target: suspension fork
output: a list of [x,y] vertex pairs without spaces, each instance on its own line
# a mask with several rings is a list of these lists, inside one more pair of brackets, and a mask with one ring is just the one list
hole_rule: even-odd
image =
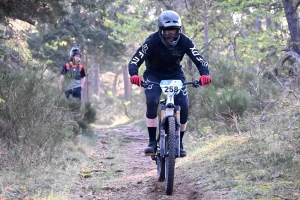
[[[167,106],[163,105],[161,107],[161,116],[160,129],[159,127],[160,133],[160,156],[165,156],[165,136],[166,138],[165,129],[165,124],[167,119],[165,109],[166,111],[166,107]],[[180,113],[181,107],[179,106],[175,106],[176,125],[175,138],[175,143],[176,141],[175,148],[176,146],[175,153],[176,157],[180,157]]]
[[165,156],[165,135],[166,137],[165,130],[165,119],[166,121],[165,117],[166,113],[165,114],[166,107],[167,106],[163,105],[161,107],[161,120],[159,124],[160,124],[159,131],[160,129],[160,141],[159,139],[160,143],[160,156],[163,157]]
[[176,145],[175,143],[176,148],[175,153],[176,157],[180,157],[180,113],[181,107],[179,106],[175,106],[176,114],[176,128],[175,137]]

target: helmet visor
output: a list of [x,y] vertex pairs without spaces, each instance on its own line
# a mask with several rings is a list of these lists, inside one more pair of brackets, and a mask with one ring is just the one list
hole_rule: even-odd
[[165,29],[161,30],[161,33],[163,37],[167,39],[170,38],[176,38],[178,37],[180,33],[180,29]]

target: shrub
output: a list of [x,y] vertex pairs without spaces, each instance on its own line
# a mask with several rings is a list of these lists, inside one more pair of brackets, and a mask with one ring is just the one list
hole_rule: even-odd
[[226,87],[217,91],[212,85],[206,87],[201,89],[200,92],[191,91],[193,97],[189,99],[190,109],[189,120],[190,122],[188,127],[191,131],[196,130],[199,132],[202,132],[201,127],[203,126],[202,121],[206,119],[210,119],[208,124],[214,122],[210,120],[218,120],[218,126],[222,126],[224,131],[224,127],[232,127],[231,124],[237,125],[237,122],[247,109],[250,103],[249,97],[246,92],[232,88]]
[[221,88],[223,88],[227,86],[233,86],[235,82],[236,73],[236,69],[233,63],[226,61],[220,62],[222,61],[215,60],[214,67],[216,68],[215,71],[219,72],[217,73],[211,73],[211,77],[212,81],[211,83],[216,89]]
[[247,94],[245,92],[228,87],[226,87],[223,89],[216,91],[213,86],[209,86],[203,90],[197,95],[193,101],[191,108],[198,113],[199,117],[202,118],[218,119],[221,117],[227,118],[231,118],[234,116],[242,116],[244,112],[248,107],[249,103],[249,99]]
[[43,75],[43,71],[21,68],[23,69],[13,70],[3,66],[0,70],[0,97],[1,101],[0,106],[0,127],[1,131],[0,135],[2,150],[7,150],[6,157],[1,156],[1,162],[14,166],[20,166],[25,167],[48,163],[55,156],[61,151],[65,140],[73,136],[73,127],[70,122],[73,118],[72,114],[67,107],[62,105],[66,103],[65,98],[59,95],[56,88],[50,85]]
[[217,98],[212,99],[213,105],[213,107],[215,107],[217,114],[227,118],[231,118],[234,116],[242,116],[244,112],[247,108],[249,104],[249,101],[245,92],[240,91],[236,90],[233,88],[225,87],[216,97]]

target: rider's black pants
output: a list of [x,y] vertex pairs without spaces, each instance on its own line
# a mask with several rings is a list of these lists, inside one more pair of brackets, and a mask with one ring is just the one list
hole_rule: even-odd
[[71,94],[72,96],[72,97],[81,99],[81,94],[82,88],[80,87],[79,87],[72,89],[68,90],[65,92],[66,98],[69,98]]
[[[149,85],[149,87],[145,89],[146,100],[147,108],[146,117],[150,119],[153,119],[157,117],[157,112],[159,101],[162,91],[160,87],[155,85]],[[171,79],[176,80],[180,80],[184,82],[185,82],[185,76],[181,68],[175,71],[163,73],[161,72],[157,72],[147,69],[146,69],[143,76],[144,80],[148,80],[154,82],[158,82],[158,83],[162,80],[169,80]],[[181,108],[180,123],[184,125],[187,121],[188,117],[188,96],[187,89],[182,90],[177,96],[176,94],[174,101],[175,105],[179,105]]]

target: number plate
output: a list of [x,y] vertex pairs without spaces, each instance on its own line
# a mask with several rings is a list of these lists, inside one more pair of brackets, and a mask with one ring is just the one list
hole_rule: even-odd
[[164,94],[168,95],[169,94],[173,94],[171,93],[177,94],[181,91],[180,90],[183,86],[183,84],[181,80],[163,80],[160,82],[160,86]]

